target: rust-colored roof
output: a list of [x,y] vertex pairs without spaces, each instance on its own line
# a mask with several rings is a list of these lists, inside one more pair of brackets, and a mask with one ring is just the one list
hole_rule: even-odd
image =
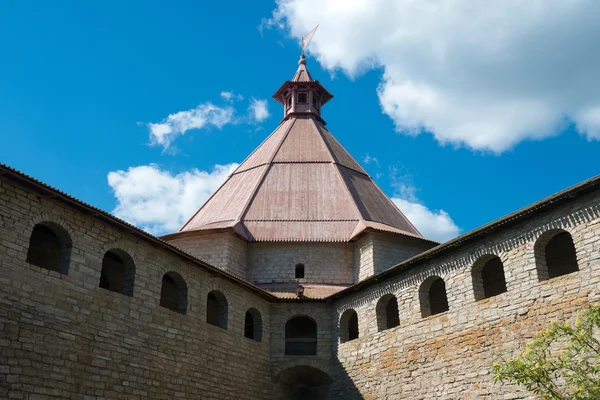
[[341,242],[353,240],[368,230],[378,230],[423,239],[419,232],[377,186],[364,170],[333,137],[317,118],[294,116],[283,123],[247,158],[218,190],[178,232],[167,237],[212,231],[219,228],[233,230],[248,241],[278,241]]
[[[289,113],[276,129],[242,163],[216,192],[183,226],[179,231],[163,238],[169,239],[184,235],[207,234],[224,230],[235,233],[249,241],[275,241],[342,242],[354,240],[369,231],[381,231],[425,240],[411,223],[373,181],[365,171],[324,126],[324,121],[311,110]],[[327,93],[327,99],[332,97],[318,82],[313,80],[306,66],[306,60],[302,55],[294,78],[283,85],[273,97],[282,100],[277,93],[290,93],[289,89],[310,87],[322,94]]]

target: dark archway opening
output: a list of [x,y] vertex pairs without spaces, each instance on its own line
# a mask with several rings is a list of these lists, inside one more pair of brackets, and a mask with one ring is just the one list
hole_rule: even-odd
[[449,307],[446,290],[445,283],[443,279],[437,276],[433,276],[426,279],[421,285],[419,292],[422,316],[425,317],[442,313],[448,311]]
[[358,338],[359,336],[358,317],[356,313],[354,313],[350,318],[348,325],[348,336],[349,340],[353,340]]
[[301,385],[292,389],[292,393],[291,398],[293,400],[315,400],[318,398],[315,393],[315,389],[307,386]]
[[285,328],[285,355],[317,355],[317,325],[315,321],[308,317],[301,316],[299,317],[294,317],[287,322]]
[[296,400],[324,400],[332,398],[328,392],[329,385],[331,384],[332,380],[328,374],[322,370],[318,368],[306,365],[297,365],[283,370],[275,376],[275,382],[282,387],[284,398]]
[[210,324],[219,327],[223,329],[227,329],[228,319],[228,303],[226,297],[219,291],[215,290],[210,292],[207,296],[207,317],[206,321]]
[[576,252],[572,238],[570,234],[566,232],[562,232],[553,237],[546,246],[546,262],[548,270],[548,275],[549,279],[575,272],[579,270],[577,262]]
[[342,315],[340,319],[340,342],[343,343],[359,338],[358,316],[355,310],[350,309],[345,311]]
[[475,298],[477,301],[499,295],[507,291],[504,269],[504,265],[498,256],[492,255],[486,255],[481,257],[474,263],[472,271],[472,276]]
[[393,294],[388,294],[380,298],[376,306],[376,314],[378,326],[378,330],[381,331],[393,328],[399,326],[400,322],[399,317],[399,312],[397,299]]
[[431,309],[431,315],[439,314],[448,311],[449,307],[447,297],[446,289],[444,280],[440,278],[432,283],[429,293],[429,301]]
[[51,222],[43,222],[36,225],[33,229],[30,238],[27,256],[27,262],[42,268],[60,273],[64,275],[68,274],[71,254],[72,242],[68,232],[58,224]]
[[135,278],[135,266],[133,260],[125,251],[118,249],[113,249],[106,252],[103,258],[99,286],[101,288],[129,296],[133,295],[134,282]]
[[183,278],[176,272],[171,271],[165,274],[162,279],[160,306],[171,310],[181,314],[186,314],[187,310],[187,286]]
[[538,273],[538,277],[540,281],[547,280],[579,271],[577,259],[576,251],[572,237],[567,231],[560,229],[553,229],[542,234],[535,243],[535,250],[536,266]]
[[250,308],[246,313],[245,318],[244,332],[244,336],[255,341],[260,342],[262,341],[262,319],[259,311],[254,308]]

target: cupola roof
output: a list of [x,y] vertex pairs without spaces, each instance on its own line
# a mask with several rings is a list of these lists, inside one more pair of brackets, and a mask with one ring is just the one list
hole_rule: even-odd
[[298,68],[291,81],[285,81],[272,97],[285,107],[287,112],[288,102],[292,93],[296,93],[302,91],[309,91],[315,94],[319,97],[319,108],[333,98],[333,95],[322,86],[318,81],[313,79],[306,65],[306,59],[304,53],[298,62]]

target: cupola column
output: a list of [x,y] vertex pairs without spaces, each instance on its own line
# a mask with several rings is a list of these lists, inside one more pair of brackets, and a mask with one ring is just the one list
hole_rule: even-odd
[[292,105],[288,113],[296,112],[297,98],[296,88],[292,88],[291,92],[292,100]]

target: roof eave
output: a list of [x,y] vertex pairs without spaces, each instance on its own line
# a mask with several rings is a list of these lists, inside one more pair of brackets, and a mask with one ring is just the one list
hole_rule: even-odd
[[[371,221],[367,221],[361,220],[352,234],[349,241],[356,241],[361,238],[365,235],[372,232],[384,233],[389,234],[406,237],[413,239],[438,245],[440,244],[439,242],[426,238],[422,236],[411,233],[398,228],[395,228],[386,224],[378,223],[373,224]],[[372,226],[376,224],[384,226],[379,227],[377,226]]]
[[285,81],[282,85],[272,96],[276,101],[285,106],[285,101],[282,97],[282,95],[289,87],[294,86],[308,86],[315,87],[319,89],[322,95],[321,101],[321,107],[334,97],[319,81],[303,82],[299,82]]

